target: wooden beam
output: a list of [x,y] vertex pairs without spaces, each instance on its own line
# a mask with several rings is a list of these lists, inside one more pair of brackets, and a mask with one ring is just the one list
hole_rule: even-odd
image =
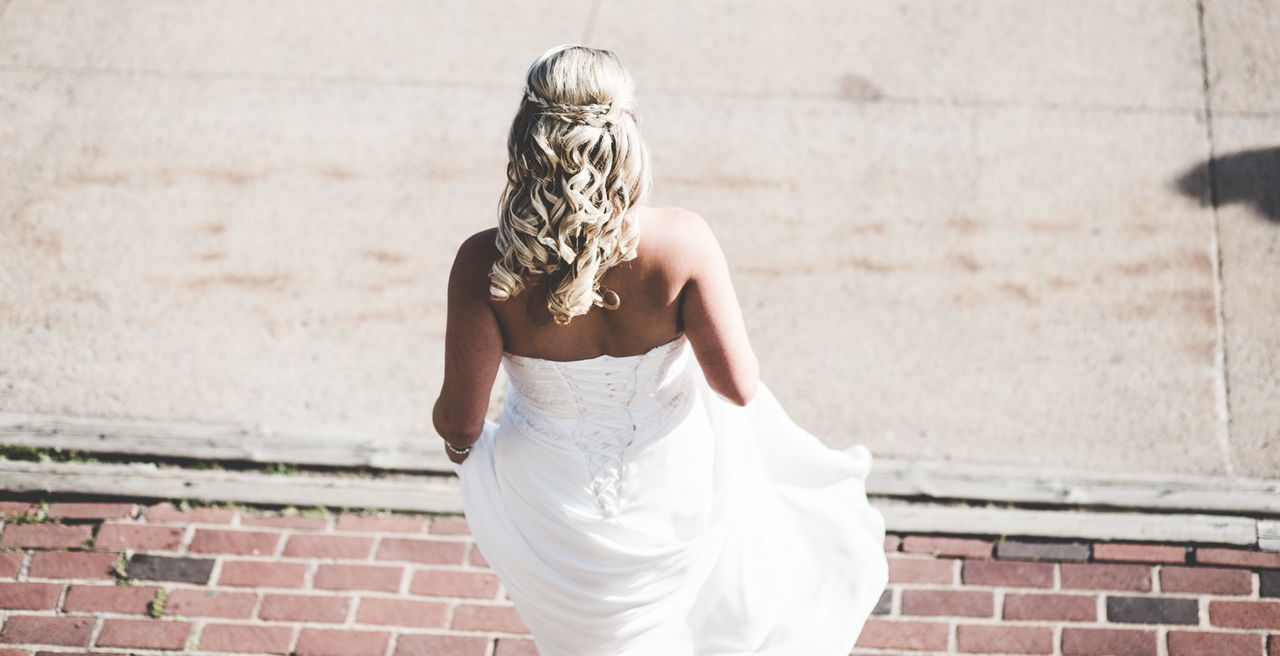
[[0,413],[0,444],[42,448],[57,447],[88,452],[214,460],[233,460],[263,463],[281,462],[295,464],[372,468],[449,473],[453,466],[444,453],[441,441],[435,434],[414,436],[328,431],[287,430],[252,424],[216,424],[123,420],[11,413]]
[[1127,508],[1232,512],[1246,514],[1280,514],[1280,480],[1109,472],[1090,472],[1044,467],[1022,467],[876,459],[867,483],[868,491],[875,494],[943,499],[959,499]]
[[928,505],[897,500],[874,500],[872,504],[883,512],[889,531],[1071,538],[1094,540],[1135,540],[1157,542],[1231,544],[1251,547],[1258,546],[1258,520],[1246,517],[1215,515],[1045,510]]
[[[10,413],[0,413],[0,444],[131,455],[141,459],[163,457],[388,469],[452,475],[455,466],[448,460],[437,437],[273,429],[263,425],[153,422]],[[1280,515],[1280,480],[1204,476],[1078,471],[1064,469],[913,461],[876,458],[866,486],[869,494],[925,498],[1051,504],[1078,507]]]
[[[5,490],[155,498],[184,498],[279,505],[378,508],[415,512],[461,513],[462,507],[456,477],[407,477],[385,480],[356,477],[268,474],[185,469],[144,464],[99,464],[95,463],[0,461],[0,479]],[[996,535],[1185,543],[1227,544],[1280,550],[1280,541],[1261,542],[1259,537],[1274,536],[1277,522],[1236,516],[1219,515],[998,508],[977,508],[961,504],[949,505],[872,497],[872,504],[884,514],[889,531],[973,535]]]
[[336,476],[303,474],[283,475],[160,467],[153,464],[112,464],[61,462],[44,463],[0,460],[0,486],[7,491],[72,493],[167,499],[196,499],[277,505],[346,507],[460,514],[462,507],[456,477],[417,477],[413,480],[377,479],[361,476]]

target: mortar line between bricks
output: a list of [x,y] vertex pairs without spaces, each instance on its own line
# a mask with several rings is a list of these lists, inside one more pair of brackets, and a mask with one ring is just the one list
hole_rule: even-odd
[[1230,393],[1228,375],[1228,347],[1226,339],[1223,280],[1222,275],[1222,255],[1218,209],[1216,149],[1211,91],[1210,67],[1205,24],[1205,0],[1197,0],[1196,5],[1198,35],[1201,58],[1202,97],[1203,103],[1201,110],[1204,118],[1207,156],[1207,187],[1210,215],[1210,241],[1212,261],[1212,280],[1215,308],[1214,384],[1216,407],[1215,437],[1222,455],[1226,476],[1235,476],[1230,439]]
[[393,628],[388,640],[382,656],[393,656],[398,647],[399,640],[404,634],[399,631],[395,631],[393,626],[387,628]]
[[[90,632],[88,643],[89,646],[96,645],[101,633],[105,628],[107,618],[100,616],[95,616],[94,620],[94,625]],[[86,645],[85,650],[90,649]]]

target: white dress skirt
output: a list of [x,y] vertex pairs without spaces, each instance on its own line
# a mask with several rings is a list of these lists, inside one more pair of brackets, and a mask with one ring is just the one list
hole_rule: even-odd
[[684,334],[641,355],[560,362],[505,354],[502,361],[510,382],[499,423],[489,422],[468,458],[458,468],[465,514],[478,547],[503,584],[543,656],[738,656],[847,656],[887,584],[884,516],[867,502],[864,484],[873,459],[862,444],[843,451],[830,448],[791,421],[764,383],[747,407],[734,406],[710,389]]

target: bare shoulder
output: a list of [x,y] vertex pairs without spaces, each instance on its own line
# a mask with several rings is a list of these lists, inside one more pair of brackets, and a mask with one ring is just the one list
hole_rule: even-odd
[[493,227],[475,233],[462,242],[457,255],[459,259],[482,261],[487,259],[490,264],[498,254],[495,240],[498,228]]
[[499,255],[495,242],[497,227],[480,231],[465,239],[459,247],[454,261],[452,278],[454,284],[462,284],[464,289],[473,290],[488,289],[488,272]]
[[642,231],[641,244],[646,242],[664,255],[682,258],[705,253],[708,248],[715,244],[715,238],[709,225],[703,217],[695,212],[681,207],[670,206],[647,208]]

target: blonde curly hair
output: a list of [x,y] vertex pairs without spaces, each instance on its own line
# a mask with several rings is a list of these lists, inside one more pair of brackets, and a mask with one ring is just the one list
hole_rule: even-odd
[[501,197],[496,245],[501,255],[490,270],[490,297],[497,301],[507,300],[525,289],[525,276],[548,275],[547,306],[555,321],[562,325],[598,306],[616,310],[621,301],[613,290],[601,289],[600,278],[614,265],[635,258],[639,235],[638,224],[626,215],[647,196],[651,185],[648,154],[639,134],[632,79],[614,52],[567,44],[549,49],[530,65],[522,98],[508,138],[507,185]]

